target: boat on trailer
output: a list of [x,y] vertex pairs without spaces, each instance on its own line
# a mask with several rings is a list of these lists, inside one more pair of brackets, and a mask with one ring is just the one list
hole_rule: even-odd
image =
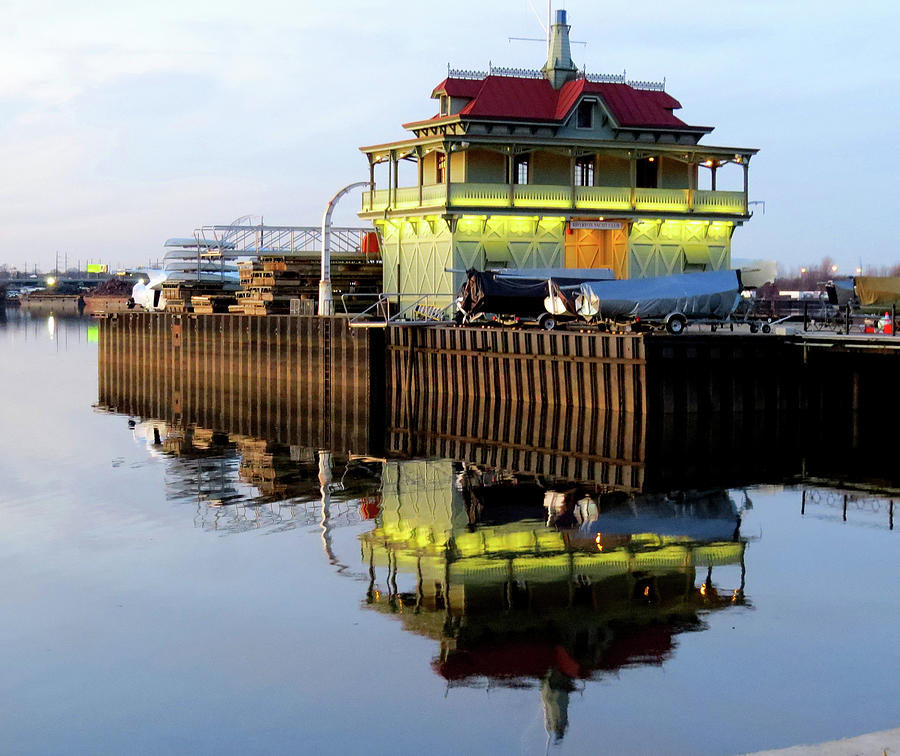
[[574,289],[587,282],[614,280],[613,270],[603,268],[591,269],[536,268],[529,269],[480,271],[472,269],[466,271],[467,278],[457,299],[456,321],[460,324],[475,322],[517,323],[523,321],[545,322],[549,317],[543,303],[549,295],[551,282],[559,287]]
[[689,322],[712,323],[726,323],[738,305],[743,287],[739,271],[725,270],[697,273],[687,273],[637,279],[585,282],[574,288],[554,281],[548,283],[549,292],[544,302],[545,309],[549,316],[542,324],[547,329],[555,327],[555,318],[564,317],[608,325],[629,325],[642,324],[654,328],[663,327],[671,334],[681,334]]

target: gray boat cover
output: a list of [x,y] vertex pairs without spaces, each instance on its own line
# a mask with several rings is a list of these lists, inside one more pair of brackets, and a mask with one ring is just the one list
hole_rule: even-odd
[[[679,274],[649,278],[583,283],[574,297],[565,297],[557,287],[555,293],[567,301],[569,311],[585,319],[627,319],[660,320],[673,313],[679,313],[690,319],[727,319],[739,303],[742,286],[738,271],[724,270],[710,272]],[[548,297],[548,309],[557,305],[552,301],[556,297]]]
[[533,279],[544,281],[550,279],[559,282],[563,279],[581,282],[600,280],[616,280],[612,269],[606,268],[520,268],[518,269],[491,269],[490,272],[502,278]]

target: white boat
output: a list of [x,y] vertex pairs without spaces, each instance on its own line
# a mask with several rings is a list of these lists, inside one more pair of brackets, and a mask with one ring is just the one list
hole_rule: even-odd
[[165,246],[175,248],[165,254],[162,268],[145,269],[140,272],[141,280],[134,285],[132,292],[133,306],[149,311],[163,311],[167,305],[162,286],[174,283],[195,283],[207,286],[220,285],[224,291],[235,291],[241,286],[237,262],[254,259],[244,253],[238,253],[225,244],[214,247],[209,243],[199,242],[191,238],[167,240]]

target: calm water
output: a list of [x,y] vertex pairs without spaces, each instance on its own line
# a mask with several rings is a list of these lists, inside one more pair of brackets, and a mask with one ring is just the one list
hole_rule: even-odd
[[501,753],[730,754],[832,739],[898,726],[900,652],[896,641],[898,544],[889,498],[801,486],[658,493],[624,492],[479,468],[453,460],[356,459],[203,428],[190,428],[98,410],[96,324],[81,320],[22,319],[15,313],[0,325],[0,482],[0,569],[2,676],[0,751],[7,753],[461,753]]

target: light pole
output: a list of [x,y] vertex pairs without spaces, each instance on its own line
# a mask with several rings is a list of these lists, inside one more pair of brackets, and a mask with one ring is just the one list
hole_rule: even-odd
[[330,241],[331,217],[336,203],[347,193],[355,189],[371,185],[367,180],[347,185],[333,196],[329,201],[323,216],[321,235],[321,272],[319,286],[319,300],[318,315],[323,316],[334,316],[334,306],[330,273]]

